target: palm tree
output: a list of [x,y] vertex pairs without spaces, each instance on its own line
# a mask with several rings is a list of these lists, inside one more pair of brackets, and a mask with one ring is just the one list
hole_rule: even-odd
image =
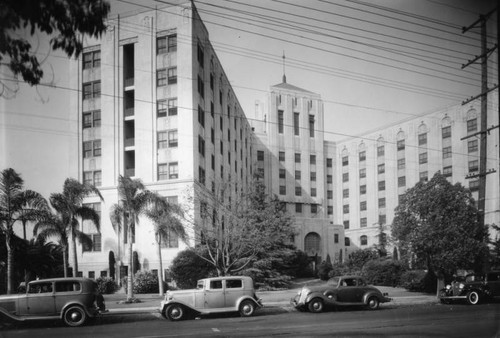
[[139,224],[139,216],[143,215],[151,204],[158,201],[161,201],[161,197],[155,193],[147,190],[142,182],[138,179],[133,179],[120,175],[118,179],[118,203],[113,205],[110,214],[111,218],[115,217],[115,215],[121,215],[124,221],[120,223],[126,226],[127,234],[128,267],[127,290],[127,301],[131,301],[133,297],[133,236],[132,236],[135,226]]
[[90,220],[99,231],[100,225],[99,214],[93,209],[82,204],[85,197],[95,194],[103,201],[103,199],[98,189],[88,183],[83,183],[71,178],[65,180],[62,193],[52,193],[50,199],[50,203],[57,213],[61,215],[61,220],[66,223],[65,228],[71,244],[73,263],[72,261],[73,276],[76,276],[78,272],[78,267],[76,241],[85,244],[91,239],[81,231],[78,230],[79,226],[78,218],[85,220]]
[[117,208],[118,204],[113,204],[110,209],[110,220],[113,228],[117,235],[118,240],[117,243],[117,255],[118,261],[116,262],[118,266],[118,272],[116,280],[121,281],[120,270],[122,263],[121,237],[122,232],[124,227],[123,221],[123,213],[122,208]]
[[30,190],[23,190],[24,182],[20,175],[12,168],[4,169],[0,174],[0,230],[5,236],[5,241],[7,252],[7,293],[11,294],[13,290],[13,275],[14,269],[13,252],[13,248],[11,240],[14,235],[13,227],[16,222],[25,220],[25,222],[38,218],[46,208],[46,203],[40,193]]
[[64,215],[58,214],[56,215],[52,215],[41,221],[36,224],[33,230],[33,233],[36,237],[38,242],[45,243],[48,238],[53,238],[57,239],[61,247],[63,259],[63,267],[64,277],[68,277],[68,233],[67,224],[69,224],[69,221],[64,219]]
[[159,285],[159,293],[161,296],[164,292],[163,283],[163,268],[161,250],[162,241],[168,242],[170,236],[173,234],[185,242],[187,241],[187,234],[183,225],[177,216],[181,215],[181,209],[177,204],[169,203],[163,199],[162,203],[155,203],[151,208],[146,211],[146,215],[153,223],[159,261],[159,269],[158,273]]

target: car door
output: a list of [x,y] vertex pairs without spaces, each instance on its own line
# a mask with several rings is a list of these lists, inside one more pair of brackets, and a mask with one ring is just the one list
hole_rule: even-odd
[[487,276],[487,282],[492,292],[492,296],[495,297],[500,297],[500,272],[489,272]]
[[243,295],[243,289],[244,287],[242,279],[228,279],[224,282],[226,283],[225,288],[225,307],[236,307],[236,303],[239,298]]
[[54,290],[52,282],[38,282],[29,284],[29,288],[26,301],[27,305],[27,314],[31,316],[45,316],[56,315]]
[[93,295],[90,293],[82,294],[82,287],[81,282],[77,281],[57,281],[55,284],[55,302],[56,312],[60,313],[62,308],[67,304],[71,302],[80,302],[83,304],[88,304],[91,298],[93,302]]
[[222,279],[214,279],[209,281],[208,286],[205,290],[205,308],[210,309],[225,308],[225,297],[224,292],[223,283]]
[[338,288],[338,294],[337,301],[345,303],[357,303],[361,302],[362,297],[362,293],[360,292],[360,288],[358,285],[358,280],[355,278],[344,278],[341,282]]

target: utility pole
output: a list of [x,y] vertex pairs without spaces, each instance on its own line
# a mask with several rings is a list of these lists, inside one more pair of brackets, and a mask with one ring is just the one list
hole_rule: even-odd
[[478,210],[479,208],[479,221],[481,225],[485,225],[485,211],[486,189],[486,175],[496,172],[494,169],[487,170],[487,137],[490,130],[499,126],[488,128],[487,121],[487,94],[498,87],[498,84],[492,88],[488,89],[488,77],[487,60],[490,55],[498,46],[497,44],[488,50],[487,46],[486,23],[496,8],[485,15],[480,15],[479,19],[469,26],[463,28],[462,33],[466,33],[467,31],[480,25],[481,33],[481,54],[462,66],[463,69],[481,59],[481,93],[478,95],[467,100],[462,103],[462,106],[478,98],[481,98],[481,118],[480,131],[466,137],[462,138],[462,140],[479,135],[480,139],[480,145],[479,150],[480,154],[479,165],[479,173],[466,175],[467,179],[479,177]]

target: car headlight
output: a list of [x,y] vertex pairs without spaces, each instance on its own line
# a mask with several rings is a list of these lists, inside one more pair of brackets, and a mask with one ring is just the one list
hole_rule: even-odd
[[448,285],[447,284],[445,288],[447,289],[445,290],[450,290],[451,289],[451,285],[449,284]]
[[463,289],[465,285],[462,283],[459,284],[459,289]]

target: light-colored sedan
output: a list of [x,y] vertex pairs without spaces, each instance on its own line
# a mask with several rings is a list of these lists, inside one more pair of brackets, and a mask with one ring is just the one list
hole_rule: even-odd
[[233,276],[231,277],[219,277],[202,279],[198,281],[196,289],[168,291],[160,305],[160,311],[164,318],[174,321],[184,319],[190,314],[192,315],[231,312],[235,312],[239,311],[240,315],[244,317],[252,316],[257,308],[262,307],[261,300],[256,297],[252,278],[244,276]]
[[49,319],[62,319],[67,326],[80,326],[86,323],[88,319],[97,316],[100,308],[104,310],[104,302],[102,297],[97,290],[97,284],[94,280],[85,278],[53,278],[33,281],[29,283],[24,294],[6,295],[0,297],[0,317],[16,321],[42,320]]
[[386,294],[382,294],[376,287],[368,285],[363,278],[356,276],[341,276],[332,278],[322,285],[314,286],[304,286],[291,301],[292,305],[297,309],[302,311],[307,310],[314,313],[322,312],[326,306],[342,307],[343,306],[361,306],[373,310],[378,309],[380,303],[390,302],[392,300]]

